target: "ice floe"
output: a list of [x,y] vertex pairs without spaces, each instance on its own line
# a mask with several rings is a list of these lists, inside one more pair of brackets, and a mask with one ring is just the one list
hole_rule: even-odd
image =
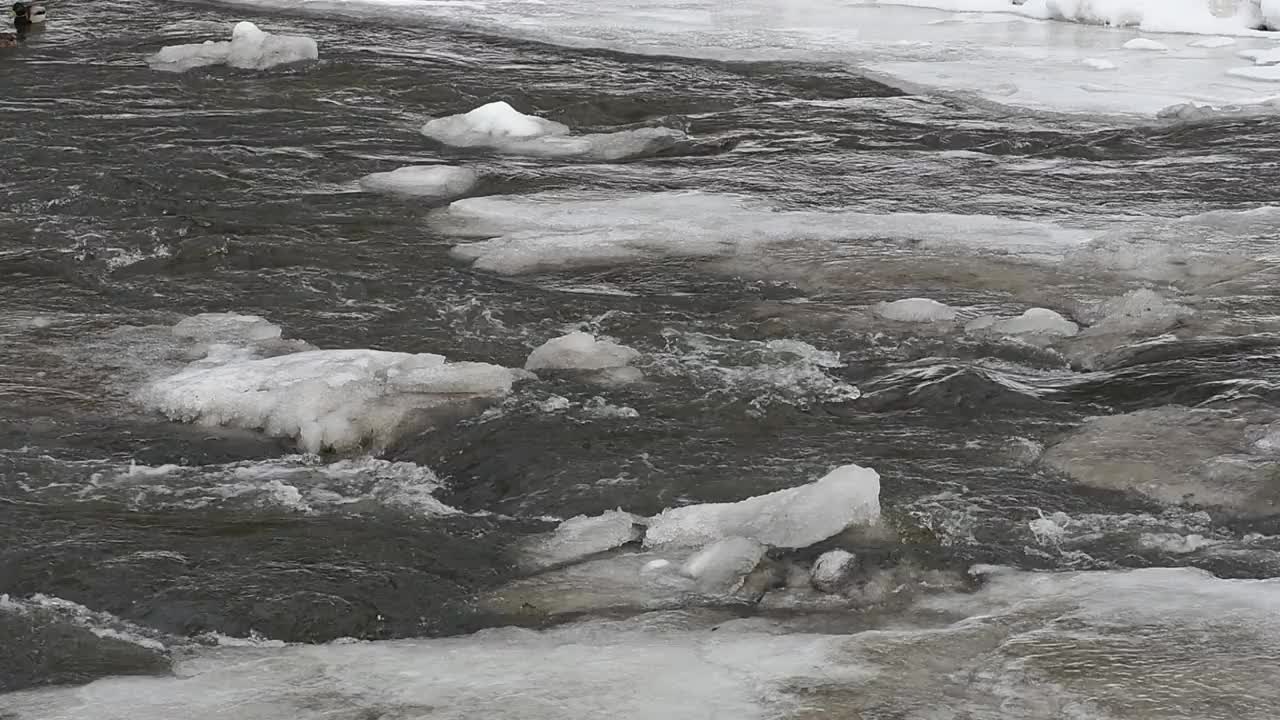
[[466,113],[431,120],[422,127],[423,134],[446,145],[467,148],[483,147],[509,154],[540,157],[579,158],[610,161],[653,155],[687,140],[687,136],[679,130],[652,127],[624,130],[618,132],[572,135],[569,127],[561,123],[519,112],[505,102],[499,101],[484,105]]
[[445,198],[455,198],[468,192],[478,183],[479,177],[476,172],[468,168],[444,165],[419,165],[402,167],[392,171],[368,174],[359,180],[360,187],[367,191],[414,197]]
[[199,67],[223,64],[240,69],[266,69],[277,66],[318,59],[318,50],[315,40],[305,36],[280,35],[264,32],[251,22],[244,21],[236,24],[232,30],[232,39],[228,41],[209,41],[199,44],[166,46],[146,60],[153,69],[172,71],[183,71]]
[[895,301],[878,303],[874,308],[874,312],[885,319],[903,322],[946,322],[954,320],[957,315],[955,310],[946,304],[927,298],[910,298]]
[[1068,320],[1055,311],[1044,308],[1030,308],[1017,317],[999,319],[989,316],[983,316],[975,319],[966,324],[965,331],[972,333],[987,333],[997,335],[1059,337],[1070,337],[1079,333],[1079,325]]
[[[359,349],[343,350],[307,350],[260,358],[253,347],[205,342],[205,355],[177,373],[149,382],[135,394],[140,403],[174,420],[263,431],[269,435],[295,439],[303,449],[313,453],[326,449],[346,450],[389,442],[407,421],[428,410],[444,411],[468,402],[503,397],[524,372],[483,363],[446,361],[445,356]],[[195,320],[191,326],[177,329],[177,334],[196,332],[217,334],[215,329],[230,325],[236,331],[279,337],[258,318],[238,320],[226,316]]]
[[641,354],[634,349],[605,340],[601,340],[589,333],[577,331],[549,340],[538,347],[530,354],[524,366],[528,370],[551,369],[596,370],[626,367],[638,359]]
[[526,547],[526,563],[535,566],[551,566],[579,560],[633,542],[638,542],[643,535],[643,518],[618,510],[594,516],[579,516],[565,520],[551,533],[541,536]]
[[1146,38],[1134,38],[1124,43],[1123,47],[1130,50],[1153,51],[1166,51],[1170,48],[1163,43]]

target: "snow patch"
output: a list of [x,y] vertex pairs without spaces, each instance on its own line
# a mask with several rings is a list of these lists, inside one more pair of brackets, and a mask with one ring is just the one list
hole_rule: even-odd
[[1117,69],[1117,65],[1110,61],[1104,59],[1094,58],[1086,58],[1081,61],[1081,64],[1095,70],[1112,70]]
[[1163,43],[1145,38],[1134,38],[1124,43],[1123,47],[1130,50],[1151,51],[1168,51],[1169,47]]

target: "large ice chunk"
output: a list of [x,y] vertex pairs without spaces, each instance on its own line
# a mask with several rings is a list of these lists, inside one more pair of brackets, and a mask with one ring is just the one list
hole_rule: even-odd
[[617,132],[571,136],[569,127],[561,123],[521,113],[505,102],[498,101],[484,105],[467,113],[433,119],[422,127],[423,134],[444,144],[459,147],[486,147],[510,154],[542,157],[584,158],[602,160],[618,160],[632,157],[652,155],[688,139],[683,132],[667,128],[640,128]]
[[233,29],[231,42],[224,41],[163,47],[159,52],[147,58],[148,64],[155,69],[174,71],[182,71],[198,67],[223,64],[242,69],[265,69],[281,65],[318,59],[318,49],[315,40],[309,37],[266,33],[250,22],[245,21],[236,24]]
[[532,352],[525,363],[525,368],[529,370],[548,369],[563,369],[596,370],[626,367],[640,357],[640,353],[634,349],[604,340],[599,340],[589,333],[579,331],[567,334],[547,341]]
[[367,191],[417,197],[451,198],[461,196],[469,191],[477,184],[479,177],[475,171],[467,168],[443,165],[430,165],[428,166],[405,166],[392,171],[375,173],[364,176],[359,181],[361,188]]
[[803,548],[835,535],[852,525],[872,523],[879,519],[879,475],[873,470],[855,465],[845,465],[834,470],[816,482],[751,498],[734,503],[701,504],[666,510],[650,520],[644,542],[646,546],[702,546],[727,537],[740,536],[774,547]]
[[238,355],[224,363],[197,362],[181,372],[149,383],[137,393],[141,403],[177,421],[229,426],[262,431],[273,436],[293,438],[307,451],[316,452],[327,448],[348,449],[367,443],[386,443],[414,412],[443,407],[457,401],[499,397],[508,393],[519,372],[483,363],[446,363],[444,356],[357,349],[353,350],[313,350],[266,358],[245,359]]

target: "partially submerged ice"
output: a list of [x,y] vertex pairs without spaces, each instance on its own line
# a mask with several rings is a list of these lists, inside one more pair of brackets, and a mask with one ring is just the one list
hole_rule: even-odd
[[626,367],[639,358],[641,354],[634,349],[605,340],[601,340],[589,333],[577,331],[547,341],[531,352],[524,366],[528,370],[551,369],[598,370]]
[[1280,457],[1271,450],[1269,439],[1274,426],[1272,418],[1245,418],[1226,411],[1168,406],[1090,420],[1046,450],[1040,462],[1084,485],[1105,489],[1135,492],[1165,503],[1219,508],[1238,515],[1268,515],[1280,512]]
[[955,319],[957,314],[954,308],[935,300],[927,298],[909,298],[890,302],[881,302],[874,306],[874,312],[885,319],[902,322],[947,322]]
[[804,548],[831,537],[856,524],[871,524],[879,519],[879,476],[874,470],[850,464],[837,468],[813,483],[746,499],[738,502],[701,504],[669,509],[650,519],[644,540],[645,547],[670,546],[698,547],[729,537],[744,537],[770,546],[784,548]]
[[649,127],[606,133],[587,134],[574,136],[567,125],[520,112],[505,102],[499,101],[484,105],[466,113],[433,119],[422,127],[422,134],[446,145],[467,148],[487,148],[510,154],[538,157],[577,158],[609,161],[653,155],[687,140],[687,136],[679,130]]
[[[274,357],[259,357],[259,342],[276,341],[279,329],[254,316],[198,316],[174,327],[175,337],[199,340],[194,348],[206,354],[174,374],[151,381],[139,390],[136,397],[143,405],[177,421],[259,430],[273,436],[295,439],[304,450],[344,449],[389,442],[404,424],[420,412],[455,408],[473,401],[503,397],[525,373],[485,363],[448,362],[444,356],[361,349],[289,351],[273,343]],[[220,328],[231,331],[224,344],[212,341]]]
[[988,334],[1008,336],[1037,336],[1047,338],[1075,336],[1079,331],[1079,325],[1068,320],[1055,311],[1044,308],[1030,308],[1019,316],[1008,318],[999,318],[988,316],[977,318],[966,325],[966,332],[978,334]]
[[616,509],[596,516],[581,515],[563,521],[553,532],[539,537],[525,549],[525,564],[537,567],[552,566],[579,560],[633,542],[639,541],[643,535],[642,518]]
[[359,186],[366,191],[413,197],[444,198],[456,198],[470,191],[479,182],[479,176],[475,171],[467,168],[445,165],[404,166],[392,171],[373,173],[359,179]]
[[214,65],[224,65],[244,69],[265,69],[281,65],[318,59],[318,48],[315,40],[309,37],[266,33],[250,22],[244,21],[234,25],[231,41],[207,41],[203,43],[166,46],[146,60],[153,69],[179,71]]

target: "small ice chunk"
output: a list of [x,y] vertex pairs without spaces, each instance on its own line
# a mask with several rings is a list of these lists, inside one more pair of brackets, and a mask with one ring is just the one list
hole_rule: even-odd
[[942,322],[955,320],[956,311],[946,304],[927,298],[909,298],[890,302],[880,302],[874,308],[874,313],[886,319],[903,322]]
[[821,592],[833,594],[839,593],[843,587],[849,583],[856,568],[856,556],[844,550],[835,549],[821,555],[814,564],[811,576],[811,582],[814,588]]
[[1134,38],[1124,43],[1123,47],[1130,50],[1153,51],[1166,51],[1170,48],[1163,43],[1145,38]]
[[233,67],[247,69],[265,69],[281,65],[318,59],[318,48],[314,39],[302,36],[278,35],[264,32],[251,22],[239,22],[233,29],[231,42],[228,49],[227,64]]
[[1196,39],[1187,43],[1188,47],[1209,48],[1219,48],[1233,45],[1237,42],[1234,38],[1223,36],[1211,36]]
[[591,334],[579,331],[555,338],[546,342],[531,353],[525,364],[527,370],[554,369],[598,370],[624,367],[640,357],[640,353],[634,349],[604,340],[598,340]]
[[198,67],[222,64],[245,69],[264,69],[285,64],[317,59],[318,51],[316,41],[308,37],[266,33],[250,22],[240,22],[233,28],[231,41],[208,41],[198,44],[190,44],[164,47],[146,60],[153,69],[181,71]]
[[434,119],[426,123],[421,130],[423,134],[446,144],[461,147],[489,146],[511,139],[528,139],[549,136],[569,135],[570,129],[564,124],[521,113],[505,102],[499,101],[481,106],[467,113]]
[[978,318],[966,325],[966,332],[980,332],[984,331],[1004,335],[1034,335],[1072,337],[1079,332],[1079,326],[1075,323],[1067,320],[1057,312],[1043,308],[1031,308],[1018,317],[1003,319],[996,319],[989,316]]
[[476,172],[467,168],[443,165],[430,165],[428,166],[405,166],[392,171],[368,174],[359,180],[361,188],[370,192],[380,192],[406,196],[446,198],[456,198],[471,190],[477,183],[479,178]]
[[1081,313],[1087,322],[1092,320],[1092,324],[1086,331],[1086,335],[1115,334],[1150,334],[1166,330],[1192,314],[1188,308],[1166,299],[1157,292],[1142,288],[1082,309]]
[[754,540],[742,537],[728,537],[715,542],[694,554],[682,566],[681,573],[694,580],[701,592],[732,592],[742,586],[744,578],[756,568],[767,551],[765,546]]
[[1108,60],[1096,58],[1085,58],[1080,62],[1085,66],[1097,70],[1113,70],[1117,68],[1116,64]]
[[643,534],[640,518],[620,510],[614,510],[595,516],[580,515],[562,522],[553,532],[534,541],[526,551],[529,561],[536,566],[543,567],[571,562],[640,540]]
[[714,503],[693,505],[667,510],[650,519],[645,538],[645,546],[700,546],[725,537],[741,536],[775,547],[802,548],[836,535],[851,525],[876,522],[879,517],[879,475],[873,470],[850,464],[837,468],[816,482],[747,499],[734,503]]

